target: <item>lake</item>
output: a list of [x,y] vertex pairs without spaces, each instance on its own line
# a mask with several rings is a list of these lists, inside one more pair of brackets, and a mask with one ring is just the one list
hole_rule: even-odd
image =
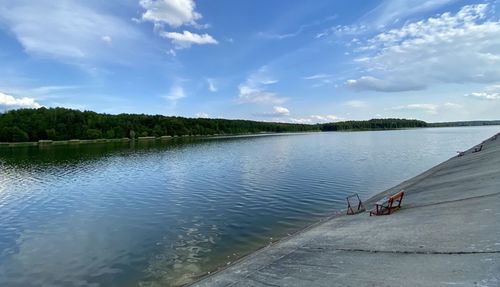
[[181,285],[231,262],[242,256],[345,208],[345,196],[355,191],[365,199],[420,173],[493,135],[500,130],[498,126],[443,128],[364,132],[333,132],[228,138],[196,139],[177,139],[162,143],[150,142],[7,148],[0,148],[0,286],[174,286]]

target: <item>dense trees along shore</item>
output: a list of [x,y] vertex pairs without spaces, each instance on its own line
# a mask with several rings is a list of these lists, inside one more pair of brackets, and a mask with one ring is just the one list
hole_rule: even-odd
[[14,142],[48,140],[91,139],[105,138],[109,139],[129,137],[133,138],[151,136],[211,135],[216,134],[235,134],[269,132],[292,132],[315,131],[319,130],[318,126],[280,123],[271,123],[241,120],[170,117],[158,115],[130,114],[124,114],[114,115],[60,108],[40,108],[38,109],[25,109],[13,110],[0,115],[0,141],[7,142]]
[[416,128],[427,127],[428,125],[426,122],[418,120],[396,119],[374,119],[366,121],[348,121],[331,123],[321,124],[321,131],[334,131],[357,130],[372,130],[389,129],[412,128]]
[[133,138],[149,136],[159,137],[164,136],[231,134],[264,133],[323,131],[359,130],[426,127],[427,123],[416,120],[394,119],[377,119],[366,121],[351,121],[312,125],[306,124],[275,123],[244,120],[235,120],[175,117],[156,115],[132,114],[124,114],[114,115],[60,108],[40,108],[38,109],[26,109],[12,110],[0,115],[0,142],[21,142],[45,140],[94,139],[104,138],[108,139],[125,138]]

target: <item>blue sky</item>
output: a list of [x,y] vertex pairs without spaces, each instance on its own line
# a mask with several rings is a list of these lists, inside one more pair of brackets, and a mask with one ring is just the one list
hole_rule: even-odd
[[415,118],[430,121],[500,119],[500,29],[499,10],[497,1],[411,0],[364,1],[230,0],[126,0],[116,1],[36,0],[0,0],[0,111],[23,107],[58,106],[109,113],[139,113],[201,117],[216,117],[306,123],[387,117]]

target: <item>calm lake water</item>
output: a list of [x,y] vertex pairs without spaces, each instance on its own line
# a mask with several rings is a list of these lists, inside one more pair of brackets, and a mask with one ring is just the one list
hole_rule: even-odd
[[447,128],[368,132],[320,133],[196,140],[173,140],[167,143],[111,144],[0,149],[0,286],[172,286],[184,284],[201,275],[302,228],[345,207],[345,195],[356,191],[364,200],[455,155],[457,150],[464,150],[500,131],[500,126],[485,127]]

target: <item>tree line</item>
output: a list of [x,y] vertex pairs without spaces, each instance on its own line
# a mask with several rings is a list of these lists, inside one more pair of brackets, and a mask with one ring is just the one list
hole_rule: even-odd
[[365,121],[347,121],[331,123],[323,124],[321,126],[321,131],[338,131],[361,130],[381,130],[390,129],[413,128],[417,128],[428,127],[428,124],[426,122],[418,120],[399,119],[393,118],[386,119],[373,119]]
[[41,108],[37,109],[26,109],[12,110],[0,115],[0,142],[20,142],[46,140],[93,139],[101,139],[132,138],[152,136],[156,137],[165,136],[210,135],[295,132],[388,129],[424,127],[428,125],[422,121],[398,119],[378,119],[366,121],[351,121],[323,124],[299,124],[262,122],[256,121],[197,118],[188,118],[171,116],[136,114],[123,114],[115,115],[98,113],[90,111],[82,111],[63,108]]
[[16,142],[46,140],[93,139],[107,138],[105,139],[169,136],[204,135],[242,134],[249,133],[264,133],[319,131],[319,127],[313,125],[263,122],[243,120],[210,119],[202,118],[188,118],[169,116],[137,114],[123,114],[115,115],[98,113],[90,111],[82,111],[63,108],[41,108],[37,109],[24,109],[12,110],[0,115],[0,141],[7,142]]
[[446,122],[430,123],[429,126],[434,127],[454,127],[475,126],[479,126],[496,125],[500,125],[500,120],[490,120],[488,121],[464,121],[450,122]]

